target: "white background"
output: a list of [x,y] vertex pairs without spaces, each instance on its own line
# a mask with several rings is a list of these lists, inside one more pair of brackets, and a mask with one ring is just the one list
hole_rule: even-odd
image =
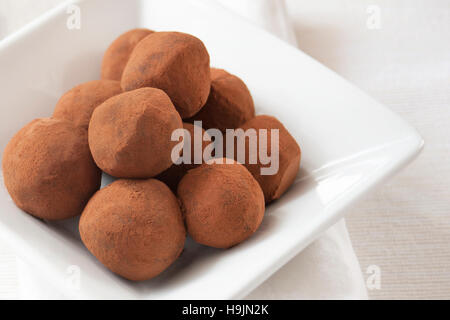
[[[381,270],[381,289],[368,291],[371,298],[450,298],[450,58],[450,0],[444,0],[346,0],[287,0],[288,13],[294,25],[299,47],[304,51],[343,76],[392,109],[417,128],[425,140],[425,149],[416,161],[393,179],[377,189],[352,209],[347,216],[347,225],[364,274],[370,265],[378,265]],[[0,39],[13,32],[46,10],[62,2],[61,0],[0,0]],[[16,264],[13,253],[0,244],[0,298],[17,298]],[[379,20],[374,16],[379,10]]]

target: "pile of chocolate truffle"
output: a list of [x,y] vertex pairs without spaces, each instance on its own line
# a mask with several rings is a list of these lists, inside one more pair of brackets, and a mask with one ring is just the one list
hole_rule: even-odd
[[[191,35],[178,32],[155,32],[145,29],[133,29],[119,36],[105,51],[101,68],[101,79],[80,84],[65,93],[58,101],[51,117],[36,119],[27,124],[12,138],[4,151],[2,164],[5,184],[15,204],[24,211],[38,218],[49,220],[67,219],[81,214],[79,229],[82,241],[90,252],[110,270],[130,280],[145,280],[160,274],[177,259],[183,250],[187,232],[197,243],[218,248],[230,248],[250,237],[259,227],[263,218],[266,205],[281,196],[293,182],[299,169],[301,152],[297,143],[282,124],[274,117],[263,115],[255,116],[253,100],[248,89],[242,80],[224,70],[210,68],[209,55],[202,41]],[[279,130],[279,169],[275,175],[262,175],[260,170],[267,163],[241,164],[232,158],[220,164],[212,160],[194,164],[175,164],[170,154],[178,141],[172,141],[171,135],[177,128],[193,134],[196,120],[201,120],[203,129],[215,128],[223,132],[232,128]],[[100,190],[102,171],[118,179]]]

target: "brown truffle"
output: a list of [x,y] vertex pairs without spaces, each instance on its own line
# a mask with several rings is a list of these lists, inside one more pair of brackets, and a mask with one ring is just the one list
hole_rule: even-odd
[[164,90],[169,96],[183,119],[192,116],[200,110],[207,100],[210,89],[210,78],[209,55],[203,43],[197,38],[188,34],[177,32],[156,32],[147,36],[137,44],[131,55],[122,75],[121,84],[123,90],[127,91],[143,87],[154,87]]
[[182,121],[180,117],[169,98],[163,91],[155,88],[142,88],[136,90],[123,93],[109,99],[94,110],[89,127],[89,144],[94,160],[101,169],[114,177],[131,178],[146,178],[155,176],[168,168],[172,165],[171,152],[177,142],[170,139],[173,131],[182,127]]
[[188,232],[195,241],[208,246],[219,248],[228,248],[242,242],[253,234],[258,228],[263,218],[265,206],[263,193],[259,185],[245,167],[238,163],[226,164],[223,158],[224,164],[204,164],[197,168],[190,170],[183,178],[178,187],[178,195],[184,215]]
[[137,28],[139,29],[133,29],[120,35],[119,37],[114,40],[105,52],[103,57],[101,69],[101,78],[104,79],[115,80],[120,81],[125,66],[133,50],[139,41],[140,41],[145,37],[154,32],[150,30]]
[[54,118],[68,120],[72,122],[77,126],[87,129],[88,127],[91,116],[95,108],[109,98],[122,92],[119,81],[105,80],[94,80],[78,85],[65,93],[59,100],[56,105],[53,115]]
[[[190,164],[184,163],[178,164],[174,164],[169,168],[155,177],[157,179],[165,183],[175,194],[180,180],[186,174],[188,170],[196,167],[201,164],[194,164],[194,125],[190,123],[183,122],[183,128],[189,131],[190,137],[191,155]],[[202,138],[205,134],[205,130],[201,129],[201,136],[196,138],[202,140],[202,158],[201,160],[204,164],[203,156],[203,152],[207,145],[211,143],[210,141],[206,141]],[[180,156],[184,155],[181,151]]]
[[236,76],[231,74],[224,70],[220,69],[211,68],[211,87],[209,97],[204,107],[195,115],[186,121],[201,120],[202,125],[205,129],[216,128],[223,132],[227,129],[233,129],[240,126],[255,116],[255,110],[253,100],[247,87],[243,81]]
[[186,234],[181,212],[176,198],[166,185],[156,179],[140,180],[121,179],[114,182],[97,192],[88,203],[82,214],[79,225],[79,229],[82,241],[92,254],[109,269],[127,279],[136,281],[150,279],[161,273],[174,262],[183,250]]
[[[257,163],[253,164],[249,164],[249,144],[246,142],[246,153],[245,166],[251,173],[259,183],[264,193],[266,204],[280,197],[289,187],[294,181],[298,172],[300,163],[301,153],[300,147],[281,122],[271,116],[263,115],[259,115],[245,123],[241,128],[245,131],[248,129],[255,129],[258,139],[256,151]],[[272,175],[261,175],[261,168],[269,168],[271,164],[261,164],[259,145],[259,129],[267,129],[267,147],[261,150],[265,154],[272,155],[271,134],[271,129],[278,129],[279,134],[278,145],[279,152],[278,163],[278,171]],[[235,139],[235,145],[238,145]],[[235,151],[235,156],[238,154]]]
[[2,164],[5,184],[13,200],[19,208],[37,217],[52,220],[64,219],[80,214],[90,197],[100,187],[101,173],[92,160],[87,142],[87,130],[74,126],[70,121],[48,118],[34,120],[21,129],[11,140],[5,149]]

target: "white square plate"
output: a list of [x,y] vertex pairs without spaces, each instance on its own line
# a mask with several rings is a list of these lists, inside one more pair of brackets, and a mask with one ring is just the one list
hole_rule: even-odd
[[[210,53],[212,65],[223,68],[242,77],[253,94],[258,113],[272,114],[282,121],[301,145],[302,151],[301,171],[295,183],[284,197],[267,208],[265,219],[257,233],[247,241],[229,250],[218,250],[198,245],[189,240],[180,259],[159,277],[142,283],[131,283],[109,272],[84,248],[77,233],[77,219],[59,223],[49,223],[33,218],[14,206],[2,182],[0,189],[0,236],[47,281],[71,298],[143,298],[147,299],[196,298],[222,299],[243,297],[298,253],[317,236],[341,217],[345,209],[381,181],[390,176],[412,159],[421,149],[423,141],[416,131],[396,115],[308,56],[208,0],[138,0],[128,1],[93,0],[76,2],[81,10],[81,29],[68,30],[66,22],[70,15],[65,3],[0,43],[0,86],[2,94],[0,113],[0,153],[15,132],[34,118],[50,116],[57,100],[62,93],[79,83],[98,78],[102,54],[112,40],[127,29],[145,27],[157,30],[175,30],[190,33],[203,40]],[[77,289],[66,286],[67,270],[70,265],[80,266],[81,286]]]

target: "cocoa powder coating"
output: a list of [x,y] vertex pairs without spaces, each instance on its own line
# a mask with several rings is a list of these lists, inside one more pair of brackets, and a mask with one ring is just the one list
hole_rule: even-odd
[[120,81],[125,66],[131,54],[137,43],[150,34],[154,32],[147,29],[139,28],[130,30],[124,33],[114,40],[105,52],[103,57],[101,69],[101,78],[104,79],[115,80]]
[[127,91],[143,87],[155,87],[163,90],[168,94],[182,118],[188,118],[197,113],[204,105],[208,97],[211,81],[210,76],[209,55],[202,41],[191,35],[178,32],[155,32],[142,39],[135,47],[124,70],[121,80],[122,90]]
[[209,246],[219,248],[228,248],[238,244],[252,235],[258,228],[263,218],[265,206],[263,193],[257,182],[244,166],[236,162],[230,164],[204,164],[197,168],[188,171],[179,184],[178,189],[178,195],[183,211],[188,232],[196,242]]
[[2,164],[5,184],[13,200],[18,207],[30,214],[43,219],[54,220],[69,218],[80,214],[92,194],[100,188],[101,172],[97,167],[92,159],[87,142],[87,133],[84,129],[77,127],[69,121],[49,118],[43,118],[34,120],[21,129],[10,141],[4,151]]
[[270,164],[262,164],[259,155],[259,135],[258,136],[257,153],[257,164],[249,164],[248,143],[246,143],[246,167],[258,182],[263,190],[266,203],[269,203],[274,200],[279,198],[291,185],[294,181],[299,170],[301,155],[301,150],[298,144],[281,122],[274,117],[266,115],[259,115],[247,122],[241,127],[244,131],[251,128],[255,129],[259,133],[259,129],[267,129],[267,148],[268,154],[271,154],[271,129],[279,129],[279,168],[277,173],[273,175],[261,175],[261,167],[270,167]]
[[114,182],[97,192],[88,203],[82,214],[79,224],[79,229],[82,241],[91,253],[111,271],[127,279],[136,281],[150,279],[161,273],[174,262],[183,250],[186,234],[183,218],[176,198],[166,185],[156,179],[140,180],[121,179]]
[[60,98],[55,107],[53,118],[69,120],[77,126],[87,129],[94,109],[109,98],[122,92],[119,81],[107,80],[94,80],[78,85],[67,92]]
[[223,132],[227,129],[233,129],[240,126],[255,116],[255,110],[252,97],[245,83],[239,78],[222,69],[211,68],[211,87],[208,99],[204,107],[195,115],[186,121],[191,122],[195,120],[201,120],[202,124],[205,129],[216,128]]
[[[169,168],[161,173],[157,176],[155,178],[165,183],[176,194],[178,184],[182,178],[187,172],[188,170],[199,166],[201,164],[195,164],[194,161],[194,125],[190,123],[183,122],[183,128],[187,130],[190,134],[191,156],[190,164],[184,163],[178,164],[174,164]],[[201,129],[201,137],[198,137],[198,139],[202,139],[202,154],[207,145],[212,142],[205,141],[201,138],[205,135],[205,130]],[[180,156],[182,156],[184,152],[180,152]],[[203,156],[202,158],[202,163],[204,163]]]
[[141,88],[112,97],[95,109],[89,127],[89,144],[94,160],[101,169],[112,176],[122,178],[147,178],[155,176],[168,168],[172,165],[171,152],[177,142],[171,141],[171,135],[174,130],[182,127],[182,121],[180,117],[169,98],[163,91],[155,88]]

